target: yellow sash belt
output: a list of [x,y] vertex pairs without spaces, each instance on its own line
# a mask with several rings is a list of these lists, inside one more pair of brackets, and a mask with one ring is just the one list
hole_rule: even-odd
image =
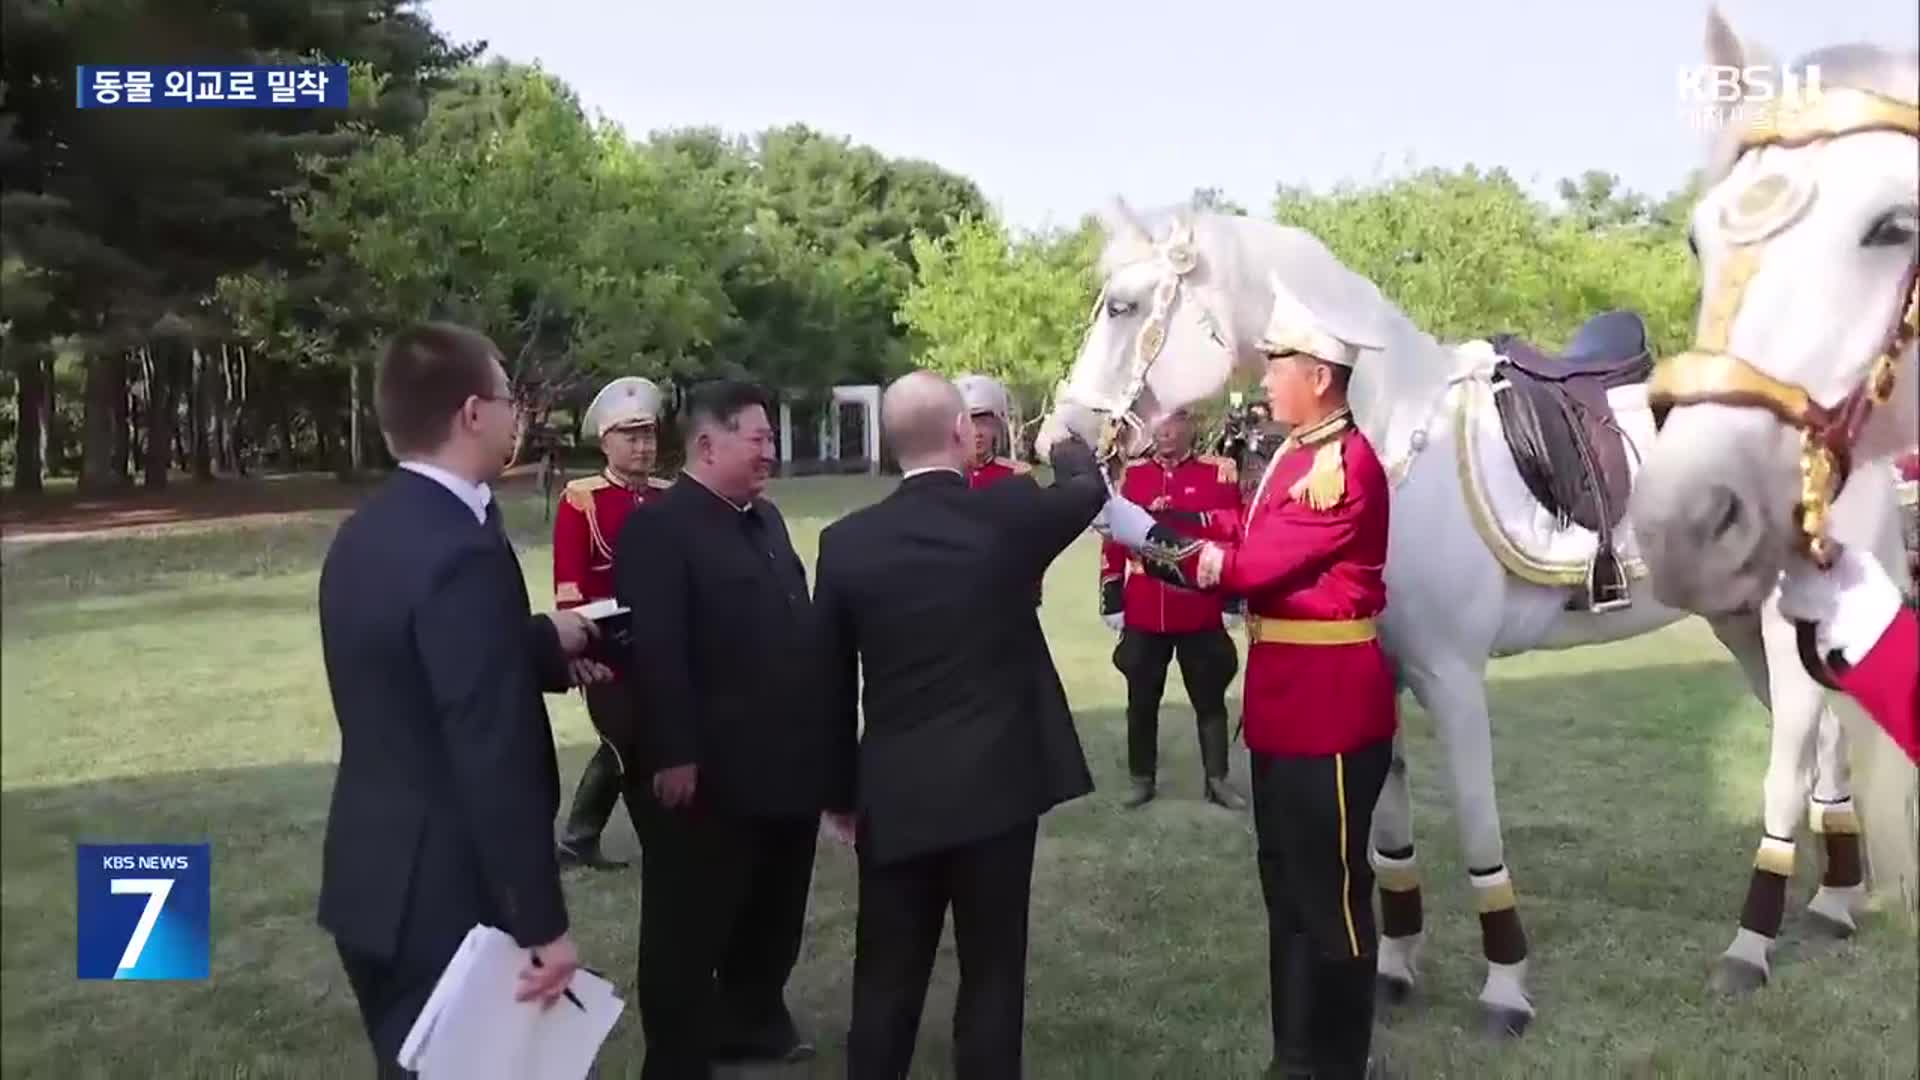
[[1376,625],[1372,618],[1334,621],[1305,620],[1250,616],[1248,620],[1251,642],[1262,643],[1325,646],[1358,644],[1376,640]]

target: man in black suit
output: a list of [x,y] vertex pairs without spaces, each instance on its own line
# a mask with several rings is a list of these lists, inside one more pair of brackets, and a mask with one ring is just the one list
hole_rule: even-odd
[[500,928],[529,950],[518,996],[553,1001],[578,966],[550,835],[560,796],[554,749],[542,695],[606,673],[583,655],[594,633],[591,623],[571,612],[532,615],[519,563],[503,530],[488,484],[499,476],[514,446],[515,408],[498,352],[484,336],[461,327],[428,323],[408,330],[391,342],[376,379],[376,406],[383,433],[401,467],[342,524],[326,556],[318,590],[323,655],[342,746],[325,839],[318,922],[333,934],[383,1076],[398,1075],[397,1053],[445,965],[476,923]]
[[906,475],[894,494],[831,525],[821,537],[815,591],[829,665],[828,694],[834,722],[846,740],[856,731],[857,679],[863,675],[865,728],[857,749],[859,904],[848,1074],[852,1080],[899,1080],[908,1074],[928,981],[949,904],[953,910],[961,977],[953,1024],[955,1076],[1001,1080],[1020,1076],[1029,900],[1038,818],[1051,807],[1092,791],[1091,777],[1032,600],[1034,585],[1057,555],[1085,530],[1108,496],[1088,447],[1070,440],[1053,453],[1055,482],[1045,489],[1026,476],[972,491],[964,478],[971,429],[957,388],[932,372],[913,372],[890,385],[882,400],[882,427]]
[[627,798],[641,832],[643,868],[637,1004],[646,1038],[646,1080],[705,1077],[714,1061],[803,1060],[811,1055],[784,1001],[784,987],[798,956],[822,810],[847,802],[849,733],[832,729],[821,706],[817,632],[805,574],[778,509],[762,496],[775,455],[766,397],[748,384],[716,380],[690,389],[682,421],[687,457],[679,481],[628,516],[615,550],[616,595],[631,612],[631,679],[638,745],[625,749]]

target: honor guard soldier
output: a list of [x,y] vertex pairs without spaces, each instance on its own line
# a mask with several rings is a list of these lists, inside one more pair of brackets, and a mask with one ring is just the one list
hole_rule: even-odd
[[1016,476],[1029,474],[1030,467],[1025,463],[997,454],[1002,435],[1007,434],[1010,448],[1010,396],[998,381],[984,375],[968,374],[955,379],[974,427],[973,445],[974,453],[965,473],[970,487],[979,488]]
[[[1010,396],[1003,385],[993,378],[978,374],[965,374],[954,379],[973,427],[973,452],[965,473],[969,488],[978,489],[1010,479],[1030,475],[1031,471],[1029,464],[997,453],[1003,437],[1011,450]],[[1041,582],[1034,584],[1034,604],[1037,609],[1043,601]]]
[[[639,377],[624,377],[612,381],[591,401],[584,418],[585,427],[596,434],[607,463],[602,472],[570,482],[556,511],[553,544],[555,602],[562,609],[614,597],[613,554],[621,527],[631,510],[671,485],[653,474],[657,457],[657,426],[662,396],[654,383]],[[581,776],[558,849],[562,863],[616,870],[626,864],[603,857],[599,839],[622,790],[621,747],[629,746],[634,720],[630,696],[617,678],[612,681],[590,685],[584,689],[589,715],[602,741]]]
[[[1107,626],[1121,635],[1111,658],[1127,682],[1128,767],[1133,787],[1125,805],[1130,808],[1146,805],[1156,794],[1158,714],[1170,662],[1178,655],[1182,680],[1196,714],[1206,800],[1229,809],[1243,809],[1245,800],[1228,785],[1228,727],[1226,692],[1238,670],[1238,654],[1226,627],[1237,618],[1219,592],[1182,588],[1150,575],[1121,545],[1110,541],[1102,545],[1100,609]],[[1182,409],[1163,418],[1153,431],[1153,455],[1130,465],[1121,478],[1120,493],[1167,523],[1198,522],[1206,512],[1237,512],[1242,503],[1237,468],[1230,458],[1193,454],[1194,428],[1190,416]]]
[[1263,383],[1275,418],[1290,428],[1244,511],[1209,513],[1186,525],[1156,522],[1146,509],[1118,495],[1108,503],[1102,527],[1115,540],[1140,553],[1146,572],[1178,585],[1246,597],[1250,646],[1243,695],[1245,741],[1249,747],[1259,871],[1269,925],[1273,1076],[1360,1077],[1368,1074],[1377,943],[1367,847],[1373,809],[1388,772],[1397,720],[1393,672],[1376,636],[1375,618],[1384,610],[1389,486],[1370,442],[1356,429],[1346,403],[1347,382],[1363,350],[1381,348],[1367,314],[1308,310],[1290,295],[1280,295],[1259,346],[1268,357]]

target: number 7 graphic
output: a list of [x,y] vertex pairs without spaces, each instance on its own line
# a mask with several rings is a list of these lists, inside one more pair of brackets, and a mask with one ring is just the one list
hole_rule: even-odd
[[130,937],[116,970],[124,971],[136,966],[175,882],[170,878],[151,879],[143,878],[115,878],[110,880],[110,891],[114,894],[145,893],[148,897],[143,911]]

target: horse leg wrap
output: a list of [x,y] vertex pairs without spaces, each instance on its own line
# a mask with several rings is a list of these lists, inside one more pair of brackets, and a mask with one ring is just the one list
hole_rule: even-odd
[[1381,933],[1385,938],[1406,938],[1420,933],[1423,929],[1423,907],[1420,881],[1414,850],[1410,847],[1390,854],[1375,850],[1370,851],[1370,861],[1374,869],[1379,890],[1382,920]]
[[1826,858],[1822,881],[1822,887],[1842,888],[1857,887],[1864,883],[1864,869],[1861,854],[1860,823],[1850,797],[1826,802],[1815,799],[1810,802],[1810,823],[1812,831],[1821,837]]
[[1754,867],[1740,921],[1741,927],[1771,941],[1778,935],[1783,919],[1787,884],[1794,871],[1794,845],[1792,841],[1766,835],[1756,853]]
[[1374,869],[1379,893],[1381,917],[1380,938],[1376,969],[1379,988],[1389,1003],[1402,1003],[1409,997],[1417,979],[1419,955],[1424,943],[1424,927],[1422,894],[1413,850],[1411,846],[1388,854],[1372,848],[1368,858]]
[[1483,953],[1491,965],[1513,965],[1523,963],[1528,954],[1526,937],[1517,910],[1517,902],[1509,874],[1503,866],[1485,870],[1469,870],[1470,881],[1476,893],[1483,940]]

